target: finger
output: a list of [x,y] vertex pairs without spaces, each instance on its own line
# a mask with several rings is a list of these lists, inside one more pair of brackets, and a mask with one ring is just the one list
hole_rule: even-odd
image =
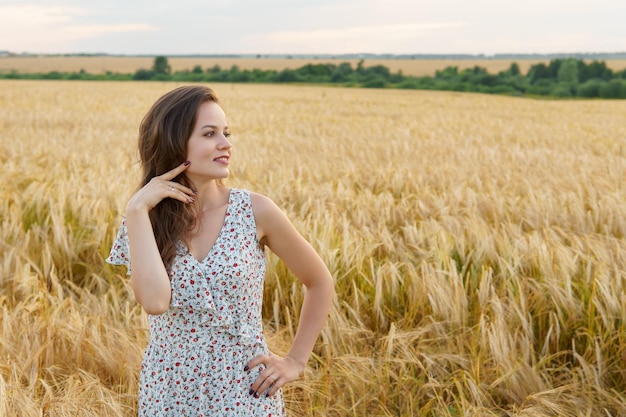
[[244,368],[244,371],[248,371],[252,369],[261,364],[267,364],[269,361],[269,355],[259,355],[254,358],[247,363],[246,364]]
[[271,371],[268,371],[269,365],[270,355],[260,355],[255,357],[246,364],[244,368],[244,371],[248,372],[260,365],[265,365],[259,374],[250,387],[250,395],[251,395],[257,398],[263,393],[267,386],[263,387],[264,380],[271,374]]
[[190,163],[190,161],[186,161],[173,169],[161,175],[160,178],[165,180],[169,180],[173,179],[189,167]]
[[173,185],[167,185],[166,192],[167,197],[175,199],[180,201],[184,203],[191,203],[195,201],[195,199],[189,195],[180,190]]
[[269,392],[278,381],[279,379],[276,375],[272,373],[265,370],[259,376],[252,385],[251,390],[255,392],[253,394],[255,398],[259,398],[262,394],[267,396],[271,395]]
[[168,188],[171,191],[177,190],[189,196],[193,196],[198,194],[197,193],[196,191],[181,184],[173,181],[168,181],[164,183]]
[[270,380],[271,381],[267,391],[266,396],[271,396],[275,395],[278,390],[280,389],[283,384],[283,382],[281,378],[277,377],[273,374]]

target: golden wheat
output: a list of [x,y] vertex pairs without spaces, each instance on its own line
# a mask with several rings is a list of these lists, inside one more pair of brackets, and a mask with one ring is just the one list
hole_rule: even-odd
[[[625,173],[626,101],[546,101],[460,93],[216,84],[235,136],[231,185],[260,191],[274,198],[322,255],[336,279],[338,297],[304,377],[285,391],[291,416],[625,416],[626,319],[624,282],[626,266]],[[176,86],[171,83],[1,82],[0,87],[0,161],[3,167],[0,185],[0,316],[0,416],[132,416],[135,412],[139,363],[147,335],[145,318],[128,287],[124,271],[103,263],[127,201],[138,181],[135,146],[138,122],[156,97]],[[270,255],[264,312],[270,345],[284,353],[296,326],[302,290],[276,258]]]

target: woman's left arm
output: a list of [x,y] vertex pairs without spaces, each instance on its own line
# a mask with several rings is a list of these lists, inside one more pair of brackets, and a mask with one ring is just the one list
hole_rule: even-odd
[[285,383],[295,380],[304,369],[326,320],[334,294],[334,283],[331,275],[321,258],[309,243],[301,236],[285,214],[272,200],[265,196],[252,193],[252,202],[259,240],[261,244],[265,245],[281,259],[292,273],[306,286],[306,293],[302,307],[297,331],[289,351],[284,358],[273,355],[263,355],[253,359],[246,365],[248,370],[262,363],[266,367],[251,387],[251,394],[258,396],[269,388],[268,394],[272,395]]

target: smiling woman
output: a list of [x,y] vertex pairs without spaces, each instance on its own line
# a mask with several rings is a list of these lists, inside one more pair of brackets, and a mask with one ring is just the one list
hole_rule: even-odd
[[[282,387],[298,378],[303,371],[327,316],[333,294],[333,282],[330,274],[318,255],[277,206],[267,197],[244,190],[227,188],[220,180],[228,177],[232,145],[226,116],[213,91],[203,86],[188,86],[175,89],[157,100],[141,123],[139,139],[140,156],[144,171],[141,187],[128,202],[124,219],[107,261],[127,266],[135,297],[149,315],[151,337],[144,354],[139,391],[139,416],[193,415],[202,416],[282,416],[285,412]],[[269,351],[262,329],[262,303],[265,273],[265,246],[273,251],[307,288],[300,318],[301,324],[288,354],[282,358]]]

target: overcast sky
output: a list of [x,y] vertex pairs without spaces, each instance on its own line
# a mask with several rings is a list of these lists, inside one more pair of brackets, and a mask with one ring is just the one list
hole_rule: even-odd
[[626,0],[618,0],[295,0],[246,1],[242,0],[54,0],[0,0],[0,50],[39,53],[188,54],[323,54],[327,53],[466,54],[587,52],[626,52]]

